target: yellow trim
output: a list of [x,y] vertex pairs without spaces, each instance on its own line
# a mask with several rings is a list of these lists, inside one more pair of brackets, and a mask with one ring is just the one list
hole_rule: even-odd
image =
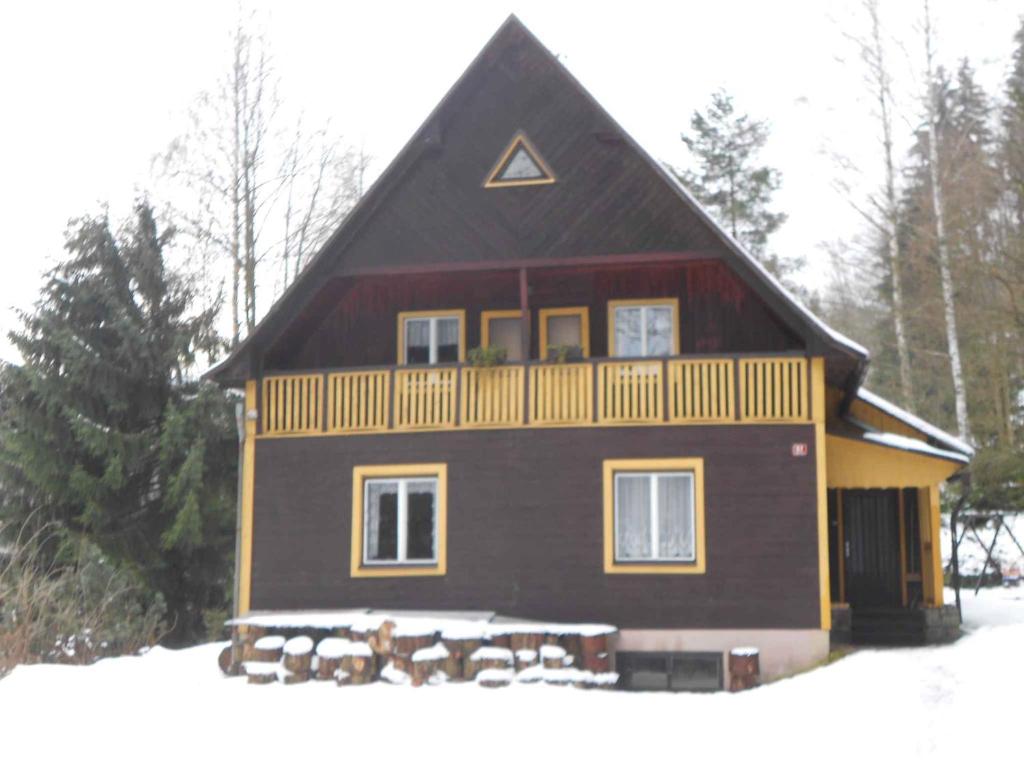
[[825,371],[825,360],[821,357],[813,357],[811,363],[811,411],[815,432],[815,447],[817,491],[818,552],[821,629],[826,630],[831,629],[831,604],[829,567],[827,494],[828,480],[827,476],[825,410],[826,402]]
[[826,436],[827,454],[827,472],[830,486],[846,488],[881,488],[924,487],[944,481],[959,469],[960,464],[940,458],[856,439],[847,438],[830,434]]
[[[603,461],[604,555],[604,572],[618,574],[705,574],[706,568],[704,479],[702,458],[664,458],[660,459],[612,459]],[[614,562],[614,474],[623,471],[651,472],[666,471],[691,471],[694,476],[695,510],[695,562],[691,564],[627,564]]]
[[[490,347],[490,321],[496,319],[517,319],[521,320],[522,316],[521,310],[486,310],[481,312],[481,347]],[[524,351],[523,359],[528,359],[528,355]]]
[[[806,423],[811,420],[808,409],[809,398],[806,359],[798,357],[749,357],[740,359],[738,375],[739,385],[738,397],[740,421],[747,423]],[[822,403],[823,415],[827,404],[827,394]],[[752,392],[754,397],[749,399]]]
[[463,362],[465,358],[466,338],[466,309],[441,309],[437,310],[405,311],[397,313],[397,337],[398,341],[397,352],[397,363],[405,366],[405,349],[404,324],[407,319],[421,318],[444,317],[456,317],[459,322],[459,339],[458,362]]
[[552,317],[579,316],[581,332],[580,334],[583,357],[587,359],[590,355],[590,330],[589,307],[584,306],[546,308],[539,310],[540,339],[539,356],[541,360],[547,359],[548,337],[547,320]]
[[245,616],[250,610],[251,592],[254,494],[255,441],[256,433],[256,419],[249,416],[257,411],[257,391],[258,384],[256,380],[247,380],[245,387],[244,439],[243,450],[241,516],[240,547],[240,561],[238,565],[238,596],[237,611],[239,616]]
[[616,308],[634,306],[649,306],[668,305],[672,307],[673,337],[671,355],[678,355],[680,346],[680,331],[679,298],[663,298],[636,299],[624,300],[609,300],[607,306],[608,340],[608,351],[609,357],[615,357],[615,328],[614,321]]
[[[522,131],[518,131],[514,136],[506,149],[488,174],[483,184],[484,188],[513,187],[552,184],[557,180],[554,173]],[[535,179],[500,180],[496,177],[516,149],[522,146],[540,169],[546,174],[546,178]]]
[[733,359],[701,359],[692,360],[684,359],[669,360],[667,365],[668,421],[674,424],[736,424],[736,407],[735,368]]
[[[407,464],[354,466],[353,470],[352,503],[352,526],[350,574],[353,578],[373,577],[378,578],[426,576],[442,576],[446,574],[447,490],[447,464]],[[367,566],[362,563],[363,539],[363,492],[366,479],[380,477],[437,477],[436,539],[437,543],[437,563],[425,566]]]

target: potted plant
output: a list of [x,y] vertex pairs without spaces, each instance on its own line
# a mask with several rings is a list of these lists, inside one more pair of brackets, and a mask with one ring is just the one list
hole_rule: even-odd
[[582,348],[578,345],[558,345],[547,347],[547,361],[561,364],[580,361],[584,359]]
[[507,359],[507,351],[504,347],[488,346],[482,346],[471,349],[467,354],[467,359],[470,365],[474,367],[487,368],[493,368],[504,364]]

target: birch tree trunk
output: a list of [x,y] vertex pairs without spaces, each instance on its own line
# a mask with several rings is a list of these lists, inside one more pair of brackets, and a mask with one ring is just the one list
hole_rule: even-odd
[[905,325],[905,310],[903,294],[901,268],[901,257],[898,240],[899,210],[895,187],[895,171],[893,157],[891,80],[886,64],[877,0],[867,0],[865,6],[871,20],[871,49],[867,57],[871,79],[876,90],[882,133],[883,153],[885,168],[885,183],[883,211],[885,237],[891,275],[893,322],[897,348],[901,394],[904,406],[912,410],[914,406],[914,395],[910,364],[910,355]]
[[967,398],[958,337],[955,307],[955,293],[946,236],[944,203],[940,180],[937,121],[938,117],[938,91],[935,87],[933,40],[929,1],[924,1],[924,30],[926,53],[926,67],[927,87],[926,110],[929,152],[928,170],[934,211],[936,242],[949,359],[954,391],[957,426],[960,438],[965,441],[971,441],[971,433],[967,409]]

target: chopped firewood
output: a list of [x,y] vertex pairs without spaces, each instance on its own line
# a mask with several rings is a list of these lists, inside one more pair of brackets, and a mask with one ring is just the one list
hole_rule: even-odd
[[581,665],[584,670],[596,673],[604,673],[610,671],[610,656],[606,651],[592,655],[584,654],[581,660]]
[[581,658],[582,654],[582,638],[579,634],[569,633],[564,633],[559,636],[558,645],[565,649],[565,651],[575,659]]
[[246,661],[267,662],[276,662],[280,661],[286,640],[283,636],[277,635],[267,635],[256,640],[248,654]]
[[609,634],[597,634],[595,635],[580,635],[580,651],[579,655],[582,657],[595,656],[602,653],[607,653]]
[[350,644],[348,640],[335,637],[329,637],[320,641],[316,648],[316,657],[317,663],[316,676],[318,680],[329,680],[334,679],[335,673],[340,667],[341,660]]
[[393,653],[400,656],[409,657],[418,650],[432,646],[436,641],[436,633],[420,631],[412,632],[404,632],[398,631],[392,636],[393,646]]
[[536,631],[517,631],[509,635],[509,646],[513,651],[517,651],[525,649],[538,650],[541,646],[545,644],[545,633],[540,630]]
[[377,655],[383,656],[387,656],[394,652],[395,648],[394,641],[394,633],[396,626],[395,621],[387,620],[380,625],[375,633],[368,635],[366,641]]
[[280,664],[273,662],[266,662],[250,661],[244,663],[244,671],[247,676],[249,684],[269,684],[277,681],[280,668]]
[[509,669],[484,669],[477,674],[475,679],[480,686],[488,688],[494,688],[505,687],[511,684],[513,680],[513,671]]
[[755,648],[735,648],[730,652],[728,660],[729,674],[730,679],[729,690],[735,692],[746,690],[756,687],[760,684],[759,659],[759,650]]
[[522,671],[538,663],[538,651],[530,648],[523,648],[515,652],[515,670]]

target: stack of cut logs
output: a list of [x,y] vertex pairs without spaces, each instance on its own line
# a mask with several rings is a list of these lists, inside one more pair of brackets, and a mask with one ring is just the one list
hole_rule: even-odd
[[444,682],[474,680],[484,687],[503,687],[514,680],[591,688],[614,687],[618,676],[609,669],[608,638],[616,632],[612,627],[573,630],[573,625],[511,625],[489,624],[482,628],[424,629],[424,622],[412,622],[408,627],[389,619],[379,622],[329,628],[319,627],[276,626],[266,623],[233,625],[231,643],[220,653],[219,664],[226,676],[246,675],[250,683],[301,683],[309,680],[334,681],[339,685],[359,685],[378,680],[419,686]]

